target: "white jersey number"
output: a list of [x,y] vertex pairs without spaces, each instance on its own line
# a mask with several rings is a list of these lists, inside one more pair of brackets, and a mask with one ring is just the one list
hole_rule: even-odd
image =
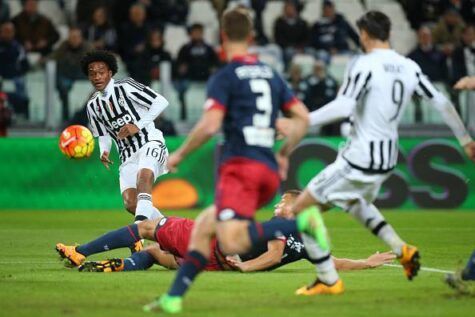
[[263,79],[252,79],[250,82],[251,91],[259,95],[256,99],[256,108],[263,113],[254,113],[253,120],[253,125],[244,127],[243,132],[246,143],[251,146],[272,147],[274,143],[274,138],[275,132],[273,128],[271,128],[272,102],[271,91],[269,83]]

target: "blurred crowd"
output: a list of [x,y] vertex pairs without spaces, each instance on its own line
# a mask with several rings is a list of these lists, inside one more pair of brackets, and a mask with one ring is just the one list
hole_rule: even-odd
[[[16,15],[11,17],[8,1],[0,0],[0,77],[14,82],[15,91],[7,94],[0,93],[0,127],[11,120],[11,112],[6,107],[7,102],[15,113],[28,118],[28,106],[29,98],[25,86],[25,74],[32,69],[42,68],[48,60],[55,60],[57,65],[56,87],[62,104],[62,114],[64,121],[70,120],[69,94],[75,81],[86,79],[80,70],[78,61],[85,52],[94,49],[105,49],[115,52],[125,64],[127,73],[136,80],[148,85],[160,77],[160,62],[169,61],[172,65],[173,82],[181,104],[180,119],[187,120],[186,94],[191,82],[203,82],[226,61],[221,48],[205,41],[205,26],[199,23],[187,24],[190,0],[78,0],[74,12],[67,15],[69,27],[67,37],[63,42],[59,42],[60,34],[50,18],[38,12],[38,1],[56,1],[61,8],[65,7],[68,0],[21,0],[22,10]],[[237,0],[231,4],[248,7],[252,12],[256,30],[254,52],[274,56],[295,92],[311,110],[315,110],[336,96],[339,84],[326,69],[334,55],[353,54],[359,50],[358,34],[344,16],[338,12],[338,1],[322,1],[321,17],[311,26],[300,14],[307,2],[303,0],[286,0],[281,15],[274,21],[272,40],[263,33],[263,16],[268,0]],[[412,27],[417,33],[418,45],[407,55],[418,63],[431,80],[449,85],[465,75],[475,75],[475,0],[399,0]],[[174,57],[165,49],[164,30],[169,25],[181,25],[187,28],[189,38]],[[293,58],[300,53],[312,57],[314,61],[311,74],[303,76],[302,67]],[[218,17],[230,3],[226,0],[211,0]],[[339,134],[338,126],[325,129],[324,134]],[[32,64],[29,54],[35,54],[40,57]],[[418,121],[423,121],[421,112],[415,115]]]

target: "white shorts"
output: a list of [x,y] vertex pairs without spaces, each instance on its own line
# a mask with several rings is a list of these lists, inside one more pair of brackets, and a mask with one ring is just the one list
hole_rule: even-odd
[[138,171],[144,168],[150,169],[154,174],[154,181],[161,175],[168,173],[167,165],[168,157],[168,151],[166,147],[163,143],[155,141],[151,141],[147,143],[124,162],[119,168],[119,173],[120,189],[122,194],[127,189],[137,187],[137,177]]
[[342,158],[338,157],[336,161],[328,166],[310,181],[307,188],[312,196],[321,203],[340,207],[346,211],[354,200],[363,200],[370,204],[376,199],[382,184],[390,175],[390,173],[380,174],[369,174],[353,168]]

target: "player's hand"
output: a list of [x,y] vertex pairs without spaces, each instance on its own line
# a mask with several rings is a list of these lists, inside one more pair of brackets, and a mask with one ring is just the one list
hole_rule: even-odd
[[175,152],[168,157],[167,167],[170,172],[177,172],[178,170],[178,168],[177,168],[179,164],[182,160],[183,158],[179,153]]
[[139,131],[138,127],[134,124],[126,124],[119,130],[118,137],[121,140],[127,138],[128,136],[132,136],[139,132]]
[[383,265],[384,264],[388,264],[392,262],[396,257],[395,253],[389,252],[385,252],[381,253],[377,252],[376,253],[367,258],[366,263],[367,264],[369,268],[375,268]]
[[102,163],[108,170],[110,169],[109,164],[111,164],[112,166],[113,162],[109,159],[109,152],[105,151],[104,151],[101,156],[100,159]]
[[475,77],[471,77],[467,76],[461,79],[454,85],[454,89],[460,90],[469,89],[475,89]]
[[471,141],[471,142],[467,144],[464,146],[464,150],[466,154],[470,160],[475,161],[475,141]]
[[288,171],[289,165],[289,158],[279,153],[277,153],[276,156],[276,160],[278,164],[278,172],[280,177],[282,181],[285,181],[287,178]]
[[282,139],[286,137],[288,135],[292,122],[290,119],[286,118],[280,118],[276,120],[277,139]]
[[244,270],[243,263],[239,257],[240,256],[226,256],[226,260],[227,264],[233,268],[234,270],[238,270],[239,271],[244,272]]

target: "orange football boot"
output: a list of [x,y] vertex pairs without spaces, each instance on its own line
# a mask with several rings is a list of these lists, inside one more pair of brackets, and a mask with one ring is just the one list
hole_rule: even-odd
[[338,281],[332,285],[328,285],[322,282],[318,278],[313,284],[299,288],[296,292],[296,295],[306,295],[304,296],[321,295],[325,294],[332,295],[336,295],[344,293],[344,285],[341,279],[338,279]]
[[67,246],[61,243],[57,243],[59,244],[56,244],[56,250],[59,254],[62,259],[67,259],[70,265],[70,266],[75,267],[79,266],[85,261],[86,257],[78,252],[76,250],[76,246]]
[[416,276],[420,268],[420,255],[417,247],[405,244],[402,248],[402,254],[399,258],[399,260],[404,269],[404,272],[408,280],[412,280]]

